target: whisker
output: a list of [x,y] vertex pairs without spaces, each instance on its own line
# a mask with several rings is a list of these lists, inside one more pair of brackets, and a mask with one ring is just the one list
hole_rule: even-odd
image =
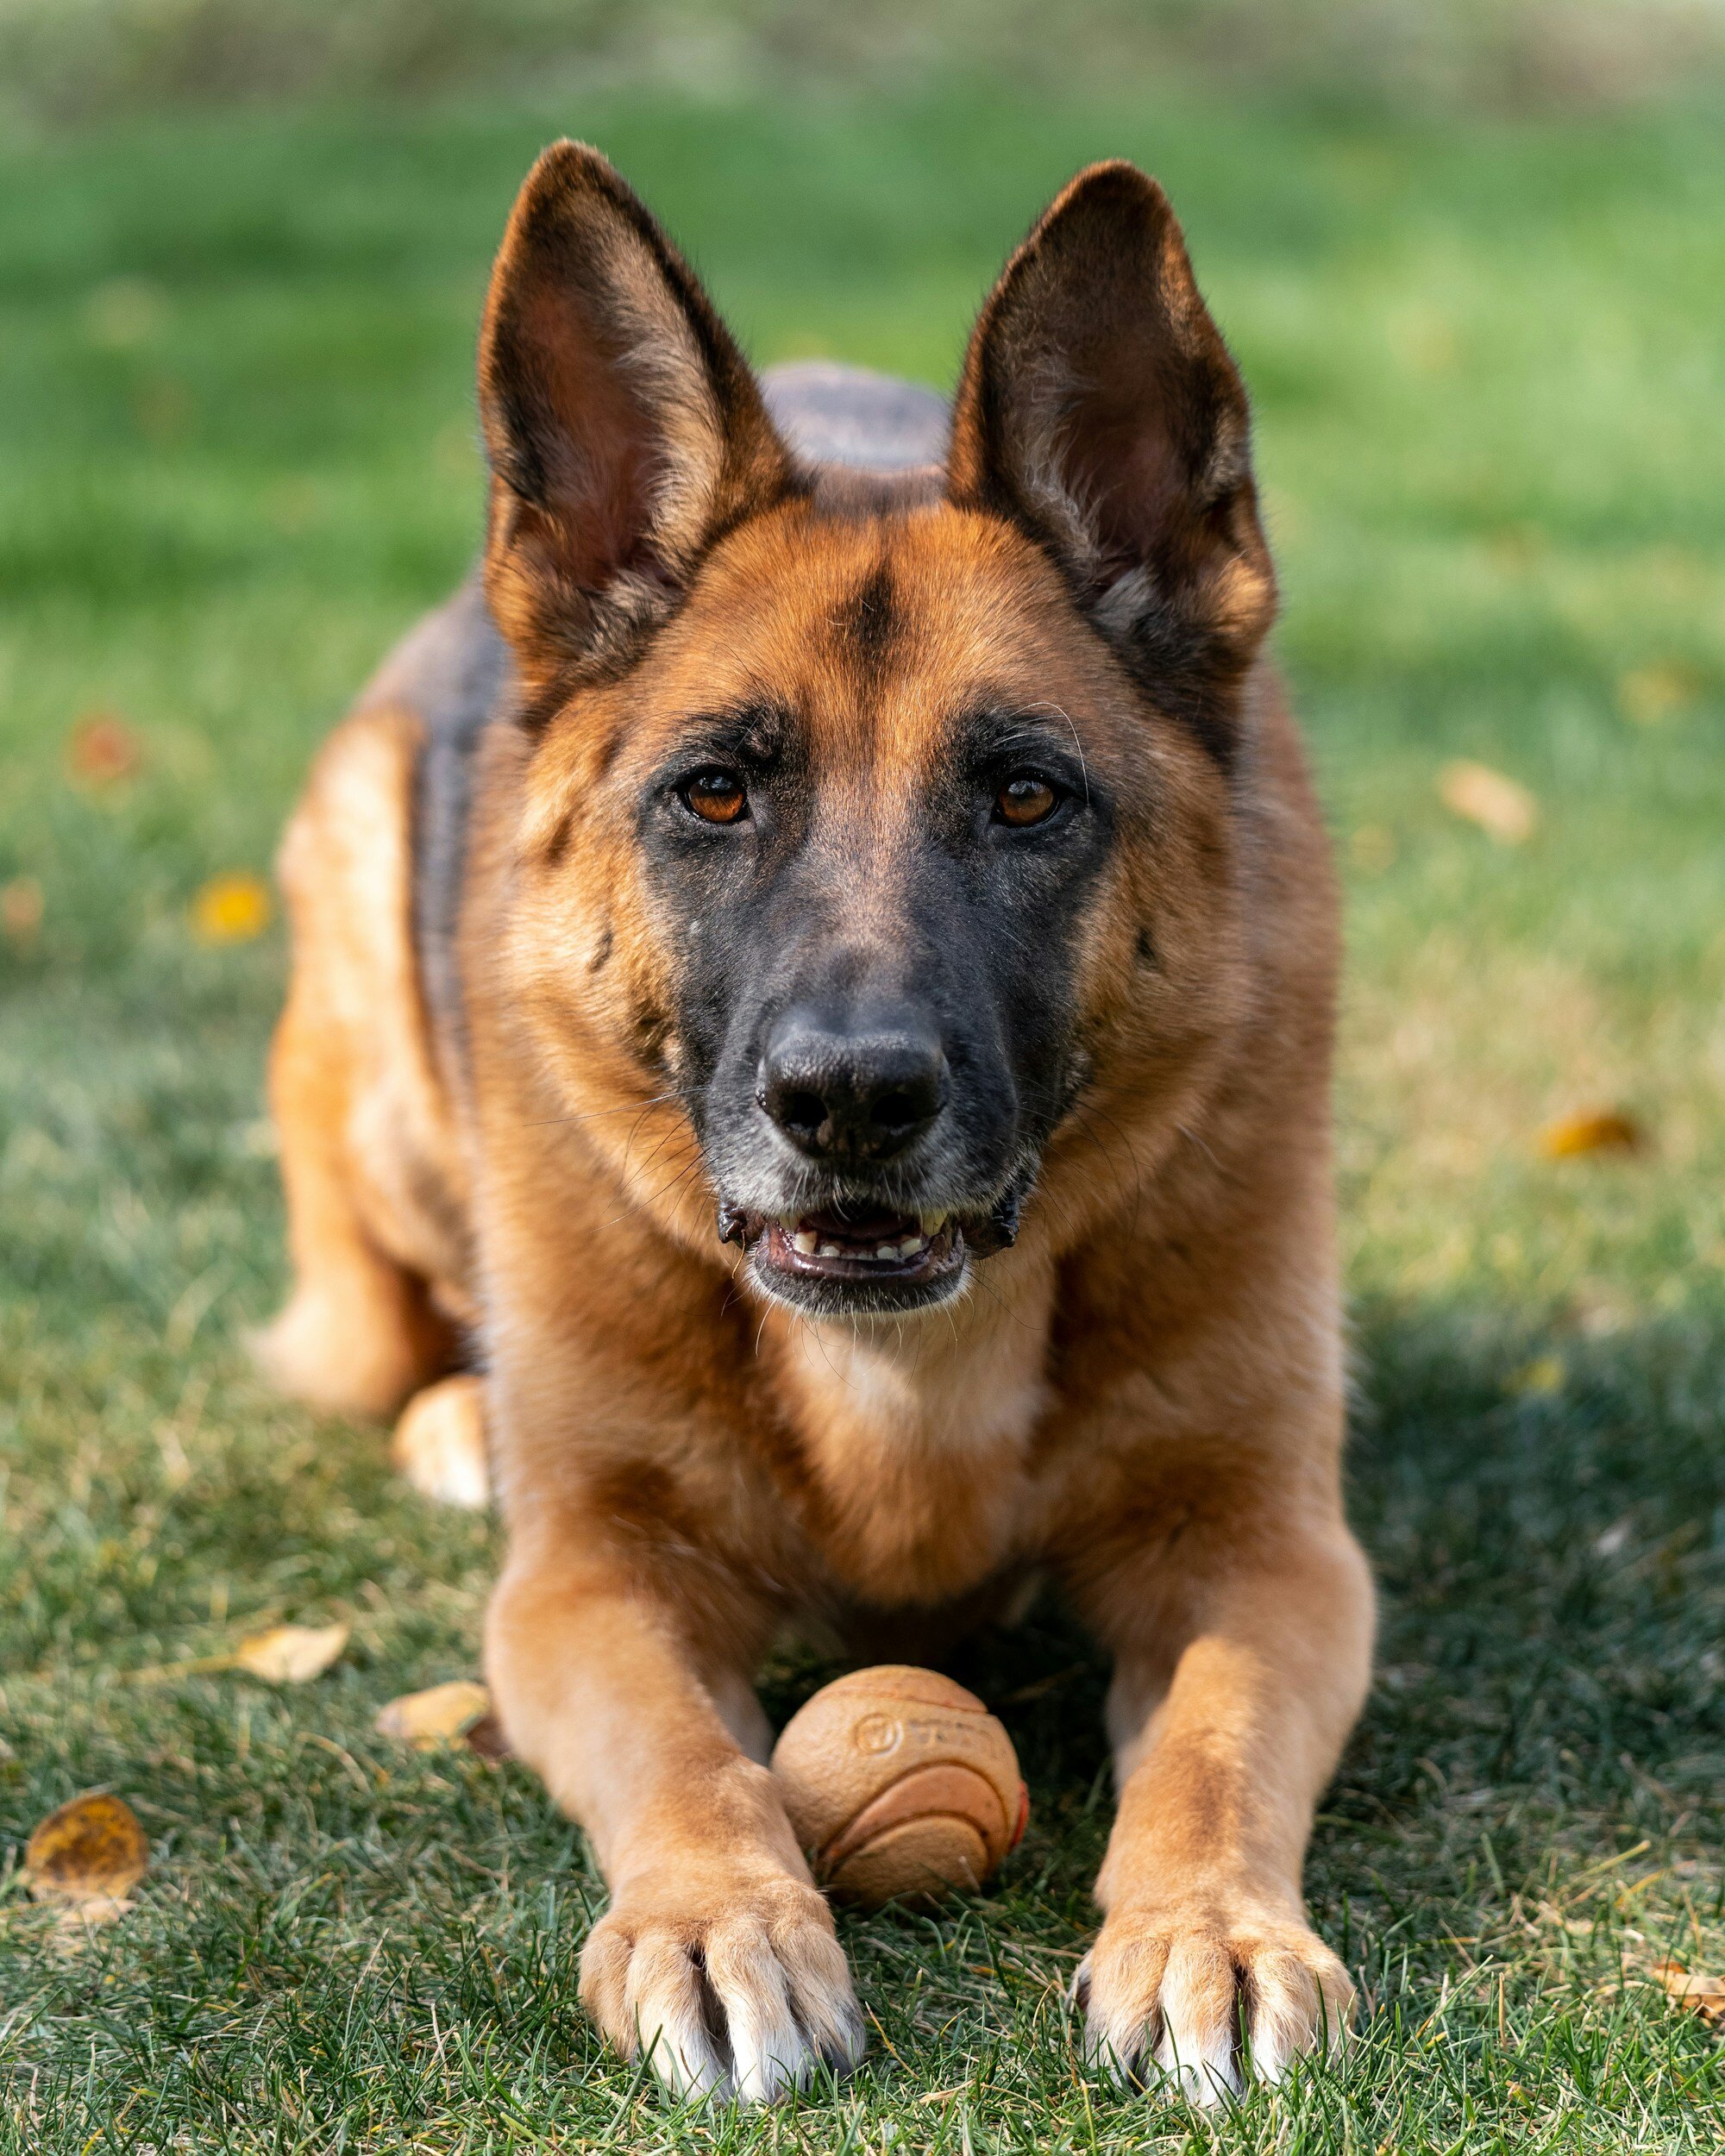
[[1075,723],[1063,707],[1052,702],[1044,701],[1022,706],[1028,711],[1050,711],[1066,724],[1071,734],[1080,763],[1084,786],[1084,796],[1087,806],[1091,803],[1088,775],[1088,768],[1080,736]]
[[605,1119],[610,1117],[634,1112],[644,1112],[655,1106],[676,1101],[678,1097],[674,1092],[649,1097],[644,1102],[632,1101],[604,1110],[571,1112],[554,1117],[524,1119],[517,1125],[518,1128],[549,1128]]

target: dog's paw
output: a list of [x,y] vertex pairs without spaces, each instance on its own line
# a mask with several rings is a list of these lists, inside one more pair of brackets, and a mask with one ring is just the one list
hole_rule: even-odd
[[1178,2092],[1200,2104],[1214,2105],[1239,2092],[1248,2074],[1275,2083],[1302,2053],[1339,2046],[1351,2020],[1355,1989],[1341,1962],[1306,1925],[1280,1910],[1205,1906],[1190,1909],[1120,1908],[1110,1915],[1075,1978],[1074,2001],[1086,2017],[1086,2051],[1105,2070]]
[[865,2048],[862,2021],[828,1908],[815,1888],[781,1871],[763,1871],[721,1879],[626,1889],[588,1937],[581,1959],[580,1997],[594,2021],[627,2058],[647,2051],[653,2068],[676,2092],[768,2103],[809,2081],[822,2065],[842,2073],[857,2062]]
[[391,1446],[392,1463],[417,1491],[435,1501],[469,1509],[483,1509],[490,1499],[490,1481],[485,1424],[482,1380],[468,1373],[448,1377],[417,1393],[397,1423]]

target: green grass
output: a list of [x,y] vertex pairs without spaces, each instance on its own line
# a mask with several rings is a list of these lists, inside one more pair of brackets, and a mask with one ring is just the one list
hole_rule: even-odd
[[[1717,2043],[1646,1980],[1660,1954],[1725,1969],[1725,357],[1717,320],[1725,171],[1704,119],[1441,131],[1178,108],[1016,108],[960,97],[762,111],[635,104],[210,120],[0,150],[0,880],[41,886],[41,931],[0,941],[0,1850],[80,1788],[122,1791],[154,1843],[139,1908],[82,1952],[60,1952],[13,1877],[0,1898],[0,2148],[33,2152],[637,2147],[1452,2151],[1716,2148],[1725,2077]],[[1368,2013],[1350,2062],[1214,2122],[1111,2092],[1082,2074],[1060,2007],[1107,1819],[1095,1665],[1054,1623],[962,1665],[1008,1718],[1032,1778],[1036,1819],[999,1892],[933,1921],[892,1915],[843,1927],[880,2038],[854,2084],[765,2122],[681,2114],[600,2050],[574,2003],[575,1958],[599,1888],[579,1837],[518,1769],[399,1755],[369,1731],[383,1700],[474,1668],[494,1535],[403,1495],[377,1438],[285,1407],[248,1375],[242,1335],[281,1292],[280,1203],[259,1132],[262,1045],[282,984],[279,937],[212,952],[188,935],[186,901],[211,873],[263,868],[310,749],[386,642],[461,571],[478,517],[469,356],[489,248],[533,148],[564,127],[604,141],[684,238],[758,356],[834,352],[944,381],[986,279],[1044,197],[1083,158],[1125,151],[1163,174],[1254,389],[1294,674],[1352,887],[1340,1142],[1358,1375],[1352,1504],[1385,1589],[1382,1680],[1319,1821],[1309,1877],[1316,1921],[1363,1976]],[[282,1694],[235,1676],[129,1682],[136,1670],[207,1654],[276,1617],[353,1621],[354,1645],[331,1676]],[[1455,755],[1499,765],[1540,796],[1539,834],[1509,851],[1446,814],[1435,777]],[[1554,1114],[1621,1101],[1651,1133],[1639,1157],[1546,1162],[1535,1136]],[[66,731],[92,707],[121,712],[144,748],[137,775],[102,791],[67,781]],[[787,1664],[768,1685],[781,1714],[822,1674]]]

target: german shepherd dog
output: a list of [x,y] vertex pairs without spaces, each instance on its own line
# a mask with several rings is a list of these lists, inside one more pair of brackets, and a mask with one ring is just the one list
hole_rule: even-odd
[[478,379],[491,489],[481,573],[401,646],[322,754],[282,852],[295,956],[271,1069],[298,1284],[263,1344],[281,1382],[321,1404],[408,1416],[448,1495],[482,1497],[486,1459],[509,1545],[488,1615],[485,1663],[507,1740],[589,1835],[612,1898],[584,1946],[580,1996],[604,2032],[682,2090],[762,2102],[861,2054],[863,2028],[832,1921],[775,1796],[753,1674],[781,1628],[907,1648],[1057,1587],[1110,1654],[1119,1809],[1095,1894],[1106,1917],[1074,1987],[1095,2055],[1142,2080],[1214,2102],[1342,2029],[1352,1987],[1302,1911],[1303,1846],[1368,1680],[1373,1598],[1340,1498],[1344,1391],[1327,1094],[1339,937],[1328,854],[1285,699],[1263,653],[1276,592],[1251,470],[1247,400],[1160,187],[1124,162],[1082,172],[1014,254],[976,322],[954,400],[834,367],[755,377],[677,250],[602,156],[564,141],[540,158],[517,200],[489,286]]

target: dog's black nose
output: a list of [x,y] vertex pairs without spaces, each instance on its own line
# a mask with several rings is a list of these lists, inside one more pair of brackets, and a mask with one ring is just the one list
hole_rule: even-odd
[[758,1099],[768,1114],[797,1148],[814,1158],[878,1162],[902,1153],[934,1123],[944,1105],[947,1090],[946,1068],[938,1039],[913,1021],[893,1021],[855,1029],[833,1025],[808,1012],[793,1012],[780,1020],[771,1034],[762,1065]]

